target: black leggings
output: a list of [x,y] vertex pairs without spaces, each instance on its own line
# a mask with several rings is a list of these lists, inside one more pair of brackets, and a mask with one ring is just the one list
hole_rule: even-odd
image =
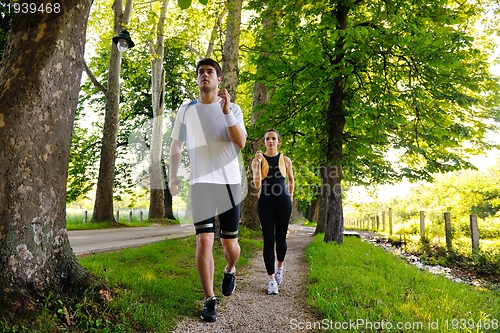
[[286,237],[292,209],[292,203],[289,195],[283,195],[275,197],[263,196],[259,197],[258,206],[258,214],[262,230],[264,243],[263,252],[263,257],[268,275],[275,274],[275,258],[274,245],[276,242],[276,257],[278,261],[283,262],[285,258],[287,247]]

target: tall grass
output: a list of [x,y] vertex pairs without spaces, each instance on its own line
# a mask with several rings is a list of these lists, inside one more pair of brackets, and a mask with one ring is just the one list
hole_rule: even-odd
[[346,237],[342,245],[323,242],[323,235],[318,235],[309,246],[307,250],[307,258],[310,264],[310,279],[311,283],[308,287],[308,300],[325,318],[323,329],[333,331],[344,323],[344,331],[353,332],[494,332],[500,331],[500,297],[492,291],[454,282],[446,278],[422,271],[378,247],[354,238]]

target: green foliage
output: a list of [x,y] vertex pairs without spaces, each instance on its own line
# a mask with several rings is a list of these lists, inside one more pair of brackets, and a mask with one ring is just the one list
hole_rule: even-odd
[[[452,319],[474,320],[474,323],[498,320],[498,310],[500,306],[500,300],[494,292],[454,282],[441,276],[421,271],[379,248],[355,238],[346,238],[342,245],[322,242],[324,235],[318,235],[308,247],[306,257],[310,264],[309,276],[311,283],[308,289],[308,301],[318,309],[327,322],[338,323],[362,320],[373,323],[393,323],[393,331],[398,323],[422,323],[423,327],[415,326],[407,329],[411,331],[432,332],[437,330],[427,325],[439,321],[439,331],[456,331],[446,327],[446,319],[450,325]],[[378,332],[380,329],[363,326],[352,327],[348,325],[347,332]],[[334,331],[333,327],[328,331]]]
[[[115,200],[119,201],[135,193],[138,186],[149,188],[147,166],[149,158],[149,150],[152,112],[151,89],[150,47],[153,43],[158,20],[159,2],[141,1],[134,3],[134,11],[128,28],[136,46],[123,54],[121,70],[120,122],[119,126],[117,158],[115,172]],[[170,143],[170,134],[178,107],[187,100],[194,99],[197,93],[194,66],[199,55],[203,54],[210,31],[206,26],[212,26],[220,12],[225,9],[223,1],[198,1],[207,7],[194,4],[184,11],[176,5],[170,6],[165,22],[165,43],[164,54],[165,84],[164,151],[166,157]],[[70,179],[68,183],[68,202],[84,198],[94,187],[97,176],[96,163],[99,158],[101,136],[106,95],[87,80],[81,87],[78,113],[73,134],[73,145],[70,160]],[[112,1],[100,0],[94,2],[89,20],[87,38],[87,62],[94,75],[102,85],[106,87],[109,58],[110,39],[114,35],[113,22]],[[213,58],[221,58],[221,46],[216,39]]]
[[[186,9],[190,7],[192,3],[192,0],[178,0],[178,4],[181,9]],[[202,5],[206,5],[208,4],[208,0],[199,0],[199,1]]]
[[[360,184],[376,183],[399,180],[403,177],[410,179],[431,179],[435,172],[449,171],[472,167],[466,159],[468,152],[486,150],[491,146],[483,140],[486,132],[497,127],[494,123],[486,123],[490,119],[498,119],[499,87],[497,79],[489,73],[488,56],[491,52],[491,44],[469,28],[482,14],[478,4],[458,6],[447,2],[409,1],[336,2],[328,1],[275,1],[267,7],[260,1],[250,1],[249,7],[257,11],[260,17],[254,21],[253,27],[260,43],[250,56],[260,69],[253,79],[265,82],[271,90],[271,98],[265,109],[273,111],[261,114],[257,126],[261,130],[272,125],[292,142],[289,155],[296,163],[307,166],[323,165],[331,156],[326,155],[326,145],[329,139],[327,115],[336,82],[343,81],[342,111],[346,118],[344,133],[337,133],[336,140],[342,141],[344,173],[346,180]],[[341,27],[335,16],[342,10],[348,11],[346,25]],[[390,148],[396,148],[398,161],[388,160],[386,155]],[[263,18],[276,22],[267,32],[260,24]],[[467,141],[473,149],[465,150],[460,147]],[[265,50],[267,57],[261,56],[261,50]]]

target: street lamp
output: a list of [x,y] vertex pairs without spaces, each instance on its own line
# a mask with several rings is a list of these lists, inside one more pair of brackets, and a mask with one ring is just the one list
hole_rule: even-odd
[[120,52],[124,52],[129,48],[135,47],[135,43],[131,40],[129,32],[126,30],[121,30],[118,35],[112,38],[113,44],[114,42],[117,46],[117,47]]

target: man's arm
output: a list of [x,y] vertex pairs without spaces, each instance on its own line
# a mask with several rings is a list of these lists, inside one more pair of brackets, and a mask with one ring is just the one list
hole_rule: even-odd
[[222,101],[221,105],[222,111],[226,119],[225,119],[229,137],[232,143],[235,144],[241,151],[245,147],[246,141],[246,135],[242,128],[238,124],[230,108],[230,96],[229,92],[225,89],[221,89],[218,94]]
[[238,124],[235,124],[235,125],[231,127],[227,127],[228,132],[230,140],[236,145],[238,146],[239,150],[241,150],[245,147],[246,141],[246,136],[244,132]]
[[183,142],[175,139],[173,139],[171,144],[169,158],[169,189],[172,196],[176,195],[180,192],[181,186],[180,181],[177,175],[180,164],[182,154],[182,150]]

